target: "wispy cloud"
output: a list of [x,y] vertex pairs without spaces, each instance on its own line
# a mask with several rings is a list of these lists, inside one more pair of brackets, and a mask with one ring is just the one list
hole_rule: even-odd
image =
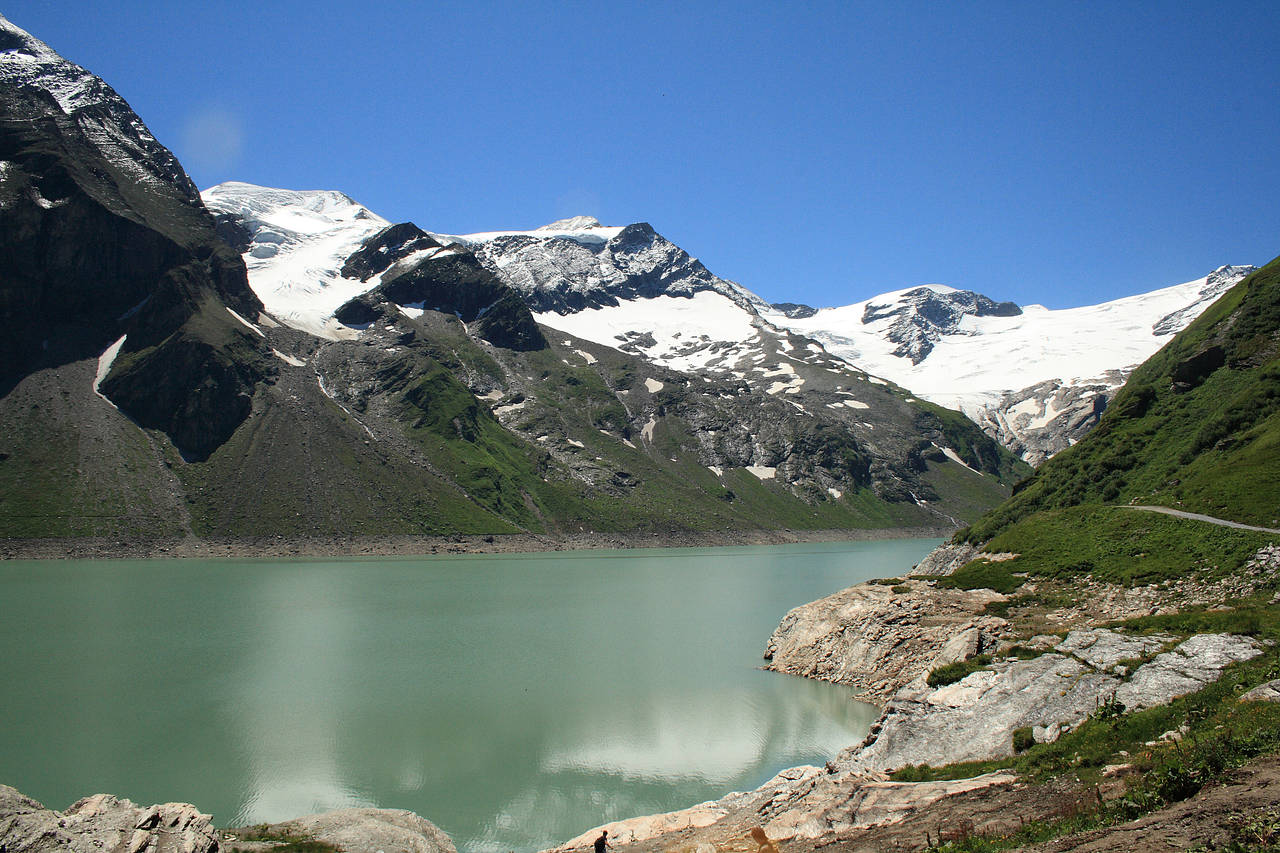
[[225,172],[238,167],[244,146],[244,124],[240,116],[226,107],[206,106],[197,109],[184,122],[182,132],[182,158],[185,164],[199,172]]

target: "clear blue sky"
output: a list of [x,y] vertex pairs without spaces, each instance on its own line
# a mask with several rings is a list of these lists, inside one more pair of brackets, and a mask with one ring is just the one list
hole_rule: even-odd
[[451,233],[533,226],[580,212],[614,225],[644,220],[725,276],[772,300],[841,305],[892,289],[935,281],[1025,303],[1081,305],[1195,278],[1222,263],[1264,263],[1280,253],[1280,2],[535,3],[115,2],[109,4],[5,2],[4,15],[116,87],[203,188],[232,178],[291,189],[339,188],[389,219]]

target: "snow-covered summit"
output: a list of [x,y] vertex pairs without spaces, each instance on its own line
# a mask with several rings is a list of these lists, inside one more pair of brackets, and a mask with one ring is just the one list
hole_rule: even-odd
[[438,234],[432,235],[444,242],[457,242],[470,246],[487,243],[502,238],[517,238],[522,237],[538,241],[555,237],[565,238],[590,246],[599,246],[616,237],[625,229],[620,226],[604,226],[593,216],[575,216],[556,221],[533,229],[523,230],[519,229],[491,231],[460,235]]
[[[948,312],[940,323],[933,299],[907,300],[916,290],[899,291],[837,308],[825,308],[804,319],[772,315],[770,320],[821,340],[830,352],[874,374],[888,378],[933,401],[960,408],[1050,379],[1085,380],[1141,362],[1253,267],[1224,267],[1196,280],[1097,305],[1066,309],[998,303],[967,291],[946,292]],[[927,328],[933,340],[927,351],[912,351],[899,333],[905,328]],[[977,310],[954,310],[972,302]]]
[[807,317],[789,317],[780,312],[765,314],[770,321],[821,341],[829,352],[875,375],[887,378],[934,402],[962,410],[1002,442],[1035,463],[1066,446],[1091,426],[1129,373],[1254,268],[1250,266],[1224,266],[1199,279],[1100,304],[1068,309],[994,302],[977,294],[932,286],[889,293],[843,307],[822,309]]
[[99,77],[60,56],[46,44],[0,15],[0,90],[6,94],[7,108],[11,114],[33,116],[60,113],[76,124],[86,140],[129,180],[148,192],[168,194],[180,193],[185,201],[196,201],[198,191],[172,153],[159,143],[124,99]]
[[551,231],[579,231],[603,227],[596,217],[580,215],[558,220],[535,229],[540,232]]
[[496,232],[442,238],[457,240],[468,246],[480,260],[510,286],[518,290],[535,312],[569,315],[587,308],[619,305],[619,300],[660,297],[690,298],[707,290],[744,305],[759,299],[736,284],[713,275],[702,263],[655,231],[648,223],[635,223],[622,227],[599,227],[591,217],[576,217],[526,232]]
[[262,301],[267,311],[288,325],[328,338],[345,333],[331,315],[338,307],[377,283],[344,278],[340,272],[344,261],[370,237],[391,224],[342,192],[324,190],[296,191],[230,181],[213,187],[201,193],[205,204],[212,212],[235,219],[248,233],[249,243],[244,253],[251,287]]
[[54,97],[62,111],[68,113],[114,100],[124,104],[117,94],[99,78],[77,65],[66,60],[41,41],[15,25],[0,15],[0,84],[7,88],[33,87],[45,91]]

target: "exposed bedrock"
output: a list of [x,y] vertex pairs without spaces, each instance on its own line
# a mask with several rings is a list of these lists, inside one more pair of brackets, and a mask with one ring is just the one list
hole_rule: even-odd
[[168,803],[146,807],[109,795],[99,794],[79,800],[63,812],[52,810],[8,786],[0,785],[0,849],[12,853],[181,853],[216,853],[220,847],[210,817],[189,804]]
[[1005,597],[990,590],[948,590],[917,581],[906,581],[911,592],[894,592],[894,586],[868,583],[855,586],[789,611],[769,640],[765,653],[766,669],[848,685],[875,701],[884,701],[906,684],[924,677],[933,668],[994,649],[1009,630],[1005,619],[982,613],[987,604]]
[[[212,818],[188,803],[168,803],[144,807],[111,795],[99,794],[81,799],[63,812],[49,809],[11,787],[0,785],[0,849],[10,853],[219,853],[219,832],[212,826]],[[255,828],[262,835],[327,843],[345,853],[456,853],[456,848],[446,834],[430,822],[407,810],[356,808],[328,812]],[[233,830],[225,847],[270,850],[271,844],[234,841]]]

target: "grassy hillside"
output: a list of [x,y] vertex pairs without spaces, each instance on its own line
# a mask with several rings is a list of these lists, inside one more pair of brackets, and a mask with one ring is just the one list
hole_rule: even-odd
[[1007,500],[957,536],[959,540],[986,545],[985,550],[1023,553],[1020,560],[997,564],[976,562],[955,575],[954,584],[1010,586],[1018,573],[1049,574],[1089,573],[1124,582],[1146,582],[1210,566],[1221,573],[1237,567],[1248,553],[1272,537],[1118,508],[1123,505],[1159,505],[1265,527],[1280,527],[1280,262],[1278,258],[1241,282],[1133,373],[1096,428],[1075,446],[1050,459]]

